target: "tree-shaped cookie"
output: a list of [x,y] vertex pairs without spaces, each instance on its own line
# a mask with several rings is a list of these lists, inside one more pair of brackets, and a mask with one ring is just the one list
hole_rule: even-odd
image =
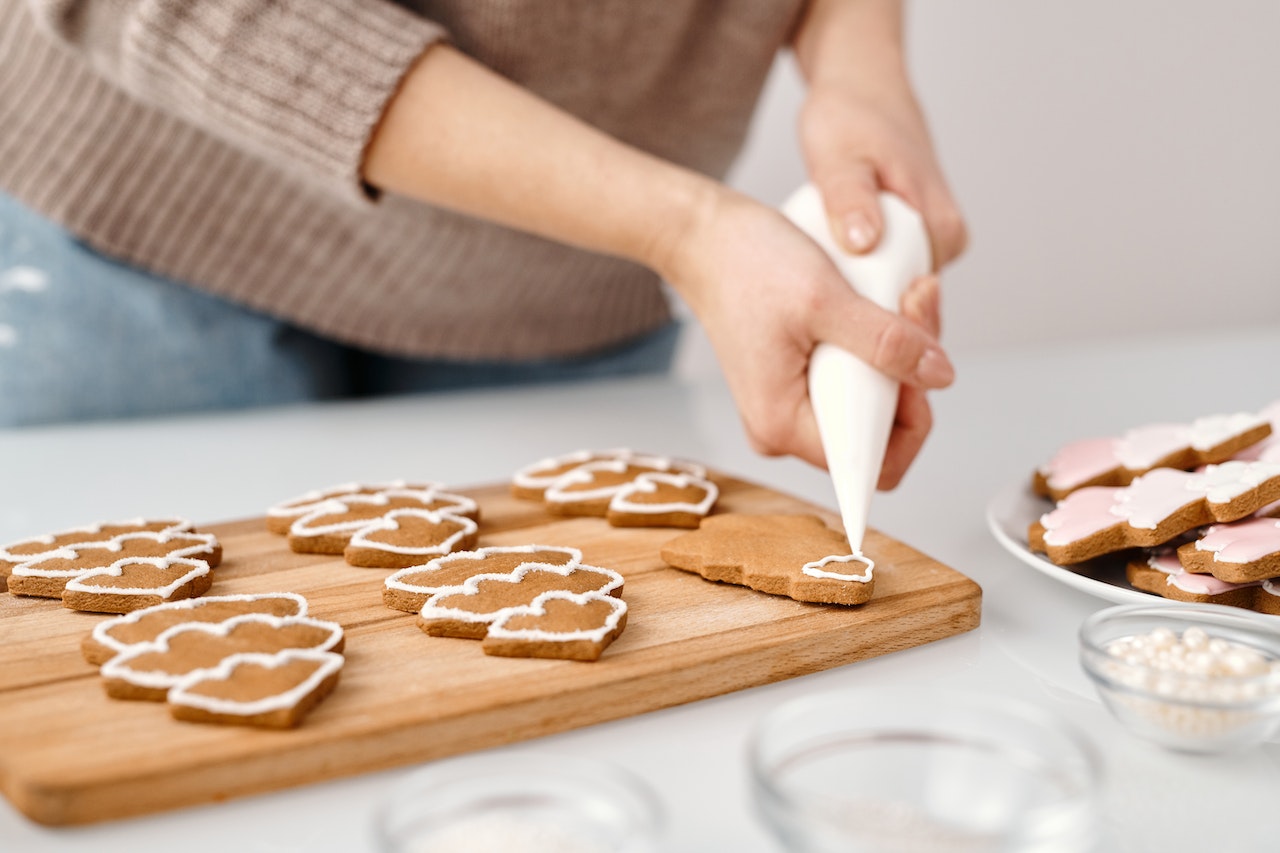
[[661,550],[661,558],[672,567],[693,572],[709,580],[750,587],[755,590],[807,602],[851,605],[862,604],[871,598],[874,587],[872,564],[862,556],[852,555],[846,537],[828,528],[818,517],[809,515],[748,515],[731,513],[708,517],[698,530],[685,533],[671,540]]

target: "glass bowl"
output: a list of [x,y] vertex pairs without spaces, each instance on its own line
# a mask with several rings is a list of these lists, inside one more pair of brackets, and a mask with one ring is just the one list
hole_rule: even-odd
[[751,738],[749,756],[753,793],[761,817],[787,850],[808,853],[831,851],[966,851],[1086,851],[1096,849],[1101,830],[1101,765],[1090,743],[1055,717],[1014,699],[967,691],[867,689],[816,694],[782,705],[761,720]]
[[651,853],[657,850],[662,819],[660,806],[651,789],[640,779],[610,763],[560,755],[520,753],[500,754],[461,757],[436,763],[410,776],[377,811],[374,826],[379,850],[394,853]]
[[[1264,742],[1280,731],[1280,618],[1222,605],[1169,604],[1125,605],[1104,609],[1087,618],[1079,631],[1081,664],[1109,711],[1132,732],[1144,738],[1182,752],[1211,753],[1238,750]],[[1233,662],[1225,659],[1232,651],[1220,646],[1211,653],[1207,644],[1216,639],[1250,650]],[[1248,668],[1237,663],[1251,654],[1262,656],[1264,668],[1259,672],[1256,658]],[[1196,635],[1195,648],[1174,654],[1173,645],[1188,646],[1190,629]]]

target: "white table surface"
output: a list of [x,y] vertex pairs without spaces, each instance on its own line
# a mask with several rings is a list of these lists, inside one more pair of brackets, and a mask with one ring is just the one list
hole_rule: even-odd
[[[903,487],[876,502],[871,524],[969,575],[984,587],[982,626],[969,634],[808,676],[504,748],[611,758],[654,786],[666,812],[665,851],[776,850],[751,808],[743,750],[752,723],[782,701],[833,688],[931,685],[1016,697],[1069,717],[1089,735],[1106,759],[1109,850],[1276,850],[1273,814],[1280,791],[1280,744],[1228,758],[1172,754],[1133,738],[1105,713],[1077,665],[1076,631],[1083,618],[1108,603],[1031,571],[1001,549],[986,530],[983,515],[989,496],[1029,471],[1064,441],[1158,420],[1184,420],[1215,412],[1256,410],[1280,395],[1280,327],[1257,326],[1233,333],[994,352],[958,359],[959,381],[935,400],[936,430]],[[793,460],[763,460],[748,449],[727,391],[719,380],[646,379],[509,391],[456,394],[0,433],[0,542],[105,518],[178,513],[205,523],[257,514],[276,501],[314,487],[348,480],[431,479],[457,485],[497,481],[536,458],[582,447],[627,445],[691,458],[830,506],[834,501],[826,475]],[[72,829],[41,828],[0,802],[0,851],[129,851],[160,849],[254,853],[373,850],[370,824],[376,805],[414,769],[403,768],[143,818]]]

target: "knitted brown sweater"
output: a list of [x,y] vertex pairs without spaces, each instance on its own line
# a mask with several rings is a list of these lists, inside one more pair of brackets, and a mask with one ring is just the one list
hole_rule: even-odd
[[669,311],[655,275],[635,264],[574,249],[390,195],[374,200],[360,186],[359,167],[370,135],[403,74],[431,43],[443,39],[559,106],[633,145],[714,176],[722,176],[742,142],[752,109],[775,53],[787,38],[803,0],[200,0],[0,0],[0,190],[53,219],[101,252],[355,345],[403,355],[498,359],[562,355],[588,351],[639,335],[666,321]]

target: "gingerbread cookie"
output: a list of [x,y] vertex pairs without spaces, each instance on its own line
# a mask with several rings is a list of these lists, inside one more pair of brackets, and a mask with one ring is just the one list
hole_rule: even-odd
[[288,528],[290,548],[299,553],[342,554],[352,565],[381,568],[400,568],[418,564],[434,556],[475,546],[478,533],[479,507],[473,499],[433,488],[423,490],[367,487],[307,504],[304,498],[297,499],[286,509],[276,508],[280,512],[292,512],[301,508],[310,508],[309,512],[296,518]]
[[132,646],[107,661],[100,669],[108,695],[116,698],[162,701],[182,677],[197,670],[214,667],[231,655],[250,653],[272,654],[289,649],[312,649],[329,652],[341,652],[344,643],[343,631],[338,624],[305,617],[277,617],[262,613],[249,613],[216,623],[192,622],[179,624],[165,630],[153,641]]
[[1029,549],[1044,553],[1057,564],[1075,563],[1132,547],[1157,547],[1192,529],[1216,522],[1235,521],[1280,498],[1280,463],[1231,461],[1193,473],[1170,469],[1155,469],[1122,488],[1091,487],[1075,491],[1028,528]]
[[691,463],[679,462],[663,457],[637,455],[623,459],[595,461],[581,465],[562,475],[546,488],[543,497],[547,509],[553,514],[571,516],[607,516],[609,505],[613,498],[644,473],[685,473],[704,479],[706,470]]
[[134,646],[154,642],[164,631],[177,625],[198,622],[214,624],[252,613],[262,613],[277,617],[306,616],[308,604],[302,596],[289,592],[276,593],[209,596],[156,605],[113,618],[100,621],[82,643],[81,650],[87,662],[99,666],[116,655]]
[[[199,562],[209,569],[221,562],[222,550],[214,535],[193,533],[144,531],[121,533],[97,543],[67,546],[46,552],[13,566],[9,582],[10,592],[15,595],[55,598],[62,598],[69,608],[123,613],[112,605],[104,609],[92,605],[105,600],[93,596],[97,588],[113,585],[129,588],[152,585],[156,579],[144,566],[161,567],[157,561],[186,560]],[[89,584],[95,588],[85,592],[83,585],[75,587],[76,592],[68,604],[66,592],[72,582],[92,576],[101,577],[109,570],[119,579],[124,573],[132,576],[122,581],[93,581]],[[158,586],[167,586],[174,576],[167,572],[167,579]],[[168,597],[187,597],[176,591]]]
[[500,612],[490,625],[481,644],[485,654],[514,657],[533,657],[590,661],[598,660],[602,653],[625,628],[628,606],[622,599],[600,592],[573,593],[563,590],[551,590],[538,595],[528,606],[508,608]]
[[1271,424],[1271,433],[1268,437],[1236,454],[1233,458],[1242,461],[1273,461],[1280,462],[1280,401],[1276,401],[1261,411],[1259,415]]
[[664,526],[696,528],[711,511],[718,498],[718,487],[708,479],[692,475],[660,472],[645,472],[619,488],[609,501],[606,517],[612,526]]
[[292,728],[335,688],[344,662],[342,655],[314,649],[290,649],[273,654],[241,653],[228,656],[214,667],[196,670],[182,677],[168,690],[167,699],[171,714],[179,720],[276,728]]
[[809,515],[746,515],[730,513],[707,518],[698,530],[676,536],[661,549],[661,558],[672,567],[699,574],[708,580],[746,586],[759,591],[806,602],[849,605],[862,604],[872,597],[874,586],[872,561],[860,555],[849,554],[848,539],[827,527],[818,517]]
[[268,530],[279,535],[287,535],[294,521],[318,510],[334,499],[352,495],[372,495],[390,491],[436,492],[443,488],[439,484],[430,482],[413,484],[403,481],[394,481],[381,484],[368,484],[350,483],[333,486],[325,489],[310,491],[269,508],[266,515]]
[[25,539],[0,547],[0,590],[5,589],[5,582],[16,565],[51,555],[64,549],[79,546],[102,545],[123,534],[142,532],[168,533],[195,532],[192,524],[188,520],[177,518],[148,520],[140,518],[131,520],[100,523]]
[[1033,476],[1033,489],[1037,494],[1060,501],[1077,489],[1090,486],[1124,486],[1153,469],[1166,467],[1189,470],[1202,465],[1224,462],[1270,435],[1272,428],[1268,417],[1246,413],[1202,417],[1189,424],[1154,424],[1133,429],[1118,438],[1087,439],[1066,444]]
[[561,456],[543,459],[517,471],[512,479],[511,490],[515,497],[532,500],[541,500],[546,489],[560,477],[572,470],[585,464],[598,461],[615,460],[623,460],[637,456],[634,452],[627,449],[614,449],[602,451],[579,450]]
[[576,549],[556,546],[526,545],[481,548],[473,551],[461,551],[433,559],[423,565],[406,568],[392,574],[384,581],[383,602],[390,608],[417,614],[428,598],[446,588],[459,586],[471,577],[484,574],[505,575],[527,563],[563,566],[582,564],[582,553]]
[[187,558],[125,558],[106,567],[83,573],[67,583],[62,598],[64,606],[73,609],[103,613],[124,613],[167,602],[193,598],[204,594],[212,586],[211,570],[205,561]]
[[1180,547],[1177,552],[1181,565],[1190,572],[1210,574],[1220,580],[1232,583],[1258,582],[1280,576],[1280,520],[1267,517],[1255,517],[1229,523],[1210,526],[1201,537]]
[[[596,660],[625,626],[626,605],[621,600],[623,577],[612,570],[575,563],[563,565],[524,562],[508,573],[474,575],[458,586],[446,587],[429,597],[420,610],[417,621],[419,628],[431,636],[485,639],[496,624],[502,626],[492,642],[482,647],[486,653],[507,656],[552,657],[577,660]],[[618,599],[616,604],[600,600],[604,598]]]
[[1134,588],[1173,600],[1197,603],[1210,603],[1250,608],[1259,603],[1260,582],[1238,584],[1222,581],[1210,575],[1192,573],[1185,570],[1172,549],[1161,549],[1150,555],[1128,561],[1126,569],[1127,579]]

